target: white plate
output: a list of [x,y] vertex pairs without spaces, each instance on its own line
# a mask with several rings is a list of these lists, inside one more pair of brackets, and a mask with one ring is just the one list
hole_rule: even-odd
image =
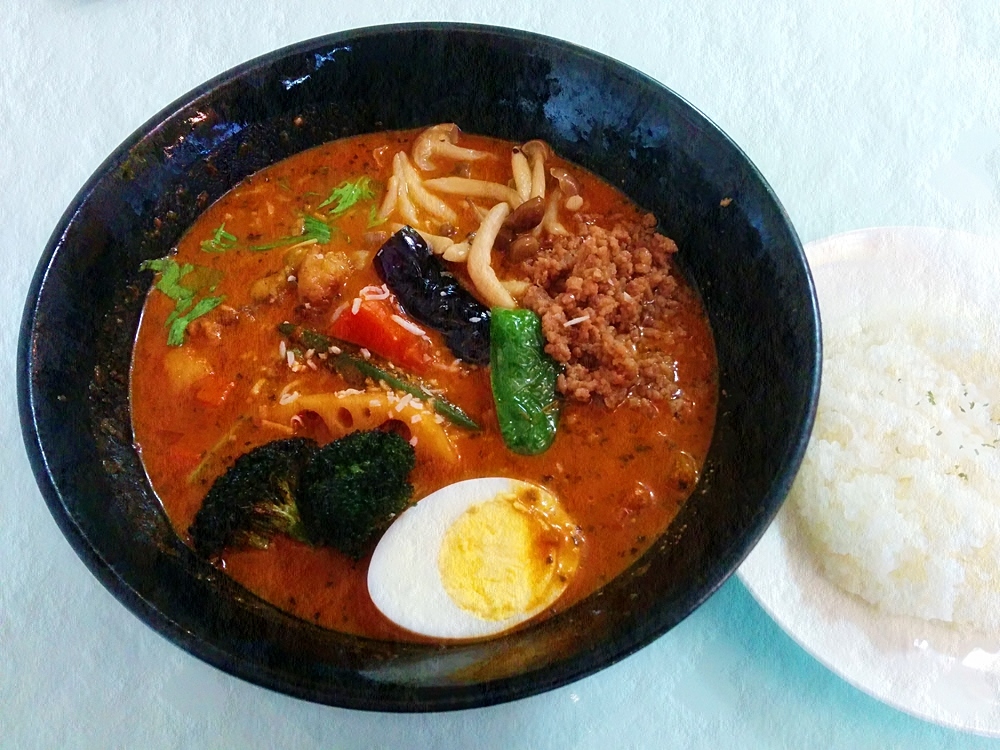
[[[1000,634],[985,635],[919,619],[886,615],[827,581],[800,539],[795,519],[784,508],[737,573],[757,601],[793,639],[836,674],[881,701],[923,719],[954,728],[991,736],[1000,736]],[[816,282],[822,315],[846,304],[863,304],[866,296],[899,292],[891,286],[871,290],[872,269],[904,268],[911,277],[933,272],[976,295],[989,295],[1000,283],[1000,242],[957,232],[917,228],[878,228],[839,235],[807,245],[806,250]],[[845,274],[855,274],[859,289],[850,300],[831,299],[828,291],[835,276],[842,290]]]

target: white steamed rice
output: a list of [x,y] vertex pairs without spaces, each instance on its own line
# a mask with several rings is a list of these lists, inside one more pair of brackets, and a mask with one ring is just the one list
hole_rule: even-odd
[[955,623],[989,632],[1000,632],[1000,363],[992,336],[985,336],[972,315],[937,317],[926,307],[907,309],[896,302],[879,310],[869,308],[824,320],[823,380],[816,424],[806,456],[789,498],[789,506],[825,574],[837,584],[887,612]]

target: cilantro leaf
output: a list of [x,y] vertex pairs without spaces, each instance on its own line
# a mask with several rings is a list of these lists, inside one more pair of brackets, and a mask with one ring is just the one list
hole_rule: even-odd
[[296,236],[286,236],[265,244],[251,245],[248,249],[253,252],[262,252],[285,246],[304,239],[300,234]]
[[140,266],[140,270],[152,270],[156,272],[162,272],[171,264],[177,264],[174,260],[168,256],[143,261]]
[[229,232],[225,231],[225,221],[216,230],[211,240],[201,241],[200,246],[203,251],[213,253],[222,253],[234,247],[237,242],[237,237]]
[[142,262],[139,270],[152,270],[161,274],[155,285],[158,290],[179,304],[191,300],[195,293],[193,289],[180,283],[182,277],[194,270],[194,266],[190,263],[180,266],[173,258],[165,257]]
[[308,215],[304,217],[304,226],[303,239],[315,238],[319,244],[329,244],[331,237],[331,226],[324,221]]
[[310,215],[304,215],[303,220],[303,230],[301,234],[282,237],[265,244],[249,246],[250,251],[260,252],[292,244],[303,242],[314,238],[320,244],[327,244],[331,241],[332,232],[336,229],[322,220]]
[[212,297],[203,297],[195,302],[199,294],[206,290],[212,292],[221,280],[222,274],[218,270],[190,264],[179,265],[173,258],[166,257],[144,261],[139,270],[151,270],[161,274],[153,287],[175,302],[174,310],[167,316],[164,325],[168,330],[167,344],[171,346],[181,346],[184,342],[186,329],[190,322],[212,310],[224,300],[224,296]]
[[205,297],[198,301],[186,314],[174,316],[169,326],[167,342],[168,346],[180,346],[184,343],[187,326],[194,320],[209,312],[224,301],[225,296]]
[[332,190],[330,194],[317,208],[323,208],[330,205],[334,206],[328,211],[332,216],[339,216],[362,201],[375,199],[375,183],[368,176],[362,176],[354,180],[346,180]]
[[367,228],[372,228],[380,225],[386,222],[388,217],[379,217],[379,206],[373,204],[370,208],[368,217]]

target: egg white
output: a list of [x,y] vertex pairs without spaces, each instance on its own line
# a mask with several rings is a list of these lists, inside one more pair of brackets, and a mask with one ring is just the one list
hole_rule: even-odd
[[374,604],[391,621],[412,632],[431,637],[449,639],[467,639],[495,635],[526,621],[551,604],[552,600],[544,601],[532,609],[501,620],[487,620],[459,607],[448,594],[441,579],[438,560],[445,533],[466,510],[477,504],[490,501],[499,496],[536,486],[515,479],[490,477],[466,480],[449,485],[427,496],[400,515],[383,536],[373,553],[368,572],[368,590]]

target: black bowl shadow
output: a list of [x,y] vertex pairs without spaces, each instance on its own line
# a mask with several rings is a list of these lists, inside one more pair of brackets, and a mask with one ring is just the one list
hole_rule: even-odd
[[[42,256],[26,303],[19,340],[18,398],[25,444],[42,493],[62,531],[89,568],[125,606],[171,641],[233,675],[305,699],[345,707],[390,711],[429,711],[476,707],[528,696],[577,680],[641,648],[685,618],[734,571],[774,517],[795,474],[811,430],[819,384],[820,334],[816,296],[799,240],[773,191],[739,148],[684,100],[630,67],[573,45],[521,32],[467,25],[419,24],[351,31],[311,40],[256,59],[215,78],[155,116],[107,159],[67,209]],[[142,260],[166,255],[202,210],[245,177],[285,157],[328,140],[365,132],[410,128],[442,121],[458,122],[464,130],[514,140],[545,139],[561,154],[605,178],[658,217],[661,230],[679,244],[681,267],[700,291],[711,319],[720,365],[720,408],[709,456],[698,486],[666,534],[624,574],[566,612],[540,624],[487,642],[442,646],[387,643],[329,631],[291,617],[260,600],[197,557],[177,538],[149,484],[133,443],[129,407],[129,360],[150,276],[138,270]]]

